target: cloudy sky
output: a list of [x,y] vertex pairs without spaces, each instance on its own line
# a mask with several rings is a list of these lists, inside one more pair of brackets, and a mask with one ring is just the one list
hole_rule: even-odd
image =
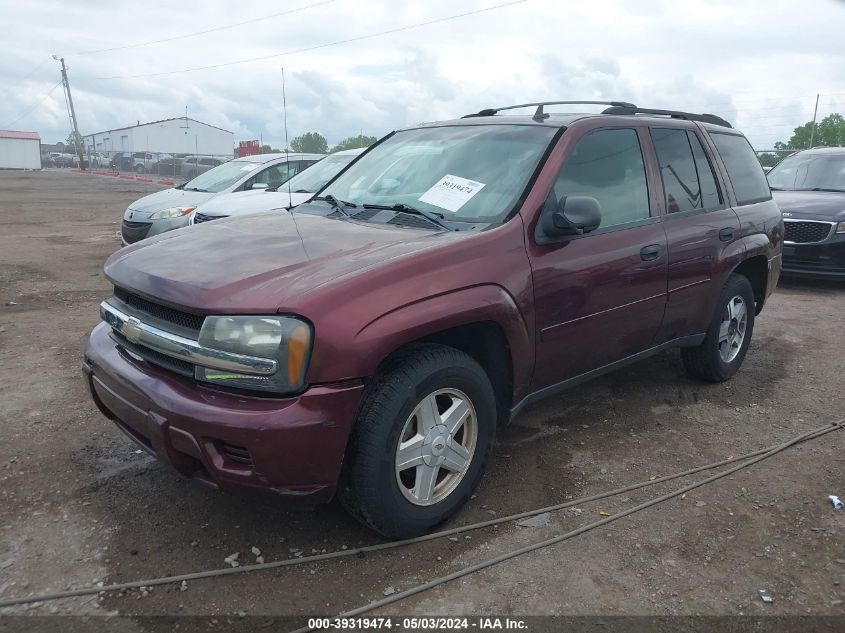
[[4,36],[0,45],[0,128],[38,131],[46,143],[65,139],[70,128],[55,54],[66,57],[81,133],[85,134],[146,121],[185,115],[233,131],[236,141],[256,138],[283,147],[282,68],[286,69],[289,136],[317,130],[332,143],[360,132],[376,136],[416,122],[450,118],[487,107],[541,100],[572,99],[620,99],[646,106],[713,112],[732,120],[760,150],[789,137],[793,128],[812,118],[816,94],[821,93],[819,115],[845,111],[845,3],[841,0],[636,0],[523,0],[250,0],[168,0],[0,0]]

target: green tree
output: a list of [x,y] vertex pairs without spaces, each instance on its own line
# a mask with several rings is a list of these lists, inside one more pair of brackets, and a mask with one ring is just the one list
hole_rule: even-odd
[[772,167],[776,164],[781,160],[781,156],[775,153],[767,152],[758,155],[758,159],[763,167]]
[[275,153],[279,153],[283,151],[265,144],[260,146],[260,153],[262,154]]
[[[816,124],[815,132],[812,136],[812,146],[845,146],[845,117],[838,113],[834,113],[829,115]],[[794,129],[792,136],[785,145],[784,149],[792,149],[796,150],[809,148],[811,142],[812,120]],[[784,143],[776,144],[777,149],[779,145],[784,146]]]
[[328,153],[328,144],[326,138],[316,132],[309,132],[294,138],[291,142],[291,151],[299,153],[318,153],[323,154]]
[[377,138],[373,136],[361,135],[346,138],[342,140],[338,144],[331,148],[331,153],[332,153],[344,150],[363,148],[368,147],[376,142]]
[[78,136],[75,132],[71,131],[65,141],[65,146],[69,148],[71,152],[75,153],[77,147],[76,143],[78,143],[78,146],[84,149],[83,139],[80,133]]

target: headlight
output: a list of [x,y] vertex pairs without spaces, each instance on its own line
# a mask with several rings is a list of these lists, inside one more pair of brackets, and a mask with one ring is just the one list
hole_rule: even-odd
[[845,222],[840,222],[837,226],[836,233],[845,233]]
[[245,389],[279,392],[292,392],[300,390],[303,386],[312,343],[311,327],[306,323],[295,318],[280,316],[208,316],[204,321],[198,341],[201,346],[212,349],[278,361],[279,369],[271,376],[253,376],[200,367],[195,367],[195,378],[203,382]]
[[173,207],[160,210],[153,213],[150,217],[150,219],[166,219],[175,218],[187,215],[197,207],[190,206],[188,207],[183,206]]

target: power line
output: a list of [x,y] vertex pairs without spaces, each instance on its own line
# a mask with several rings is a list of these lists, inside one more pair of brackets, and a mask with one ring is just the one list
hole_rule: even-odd
[[213,69],[275,58],[334,46],[368,39],[418,28],[495,10],[526,2],[529,0],[513,0],[513,1],[428,21],[404,26],[384,31],[326,43],[298,49],[257,57],[210,65],[163,72],[134,75],[121,75],[95,78],[99,80],[131,79],[163,76],[196,71]]
[[13,120],[2,127],[8,129],[13,125],[26,116],[46,101],[51,95],[59,86],[63,84],[63,79],[53,86],[44,96],[41,100],[26,110]]
[[204,30],[166,38],[139,43],[118,46],[109,48],[80,51],[73,54],[78,55],[89,55],[141,47],[195,37],[211,33],[233,28],[287,15],[335,2],[337,0],[323,0],[323,1],[273,14],[267,15],[236,23],[224,25]]

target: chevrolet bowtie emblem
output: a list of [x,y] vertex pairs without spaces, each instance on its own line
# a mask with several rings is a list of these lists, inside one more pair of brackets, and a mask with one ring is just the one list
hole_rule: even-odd
[[134,317],[130,317],[127,321],[122,324],[120,331],[127,340],[133,343],[138,343],[141,337],[140,320]]

